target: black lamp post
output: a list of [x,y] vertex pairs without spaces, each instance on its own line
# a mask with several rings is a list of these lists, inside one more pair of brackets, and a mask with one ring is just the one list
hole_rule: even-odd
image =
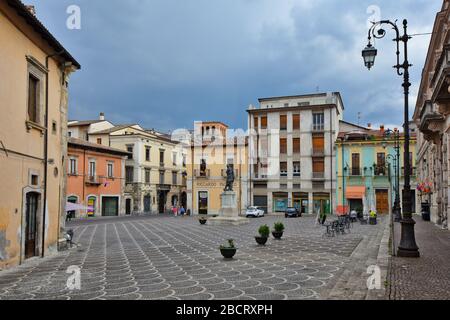
[[[400,37],[400,32],[395,22],[384,20],[374,22],[368,33],[368,46],[361,52],[366,66],[370,70],[374,65],[375,59],[378,51],[372,46],[372,38],[377,39],[381,39],[385,37],[386,31],[380,27],[383,25],[390,25],[396,33],[395,41],[397,45],[397,49],[396,53],[397,59],[397,63],[395,67],[399,76],[403,76],[404,80],[402,85],[404,89],[404,181],[404,186],[402,203],[403,211],[403,218],[401,221],[401,239],[397,254],[400,257],[420,257],[419,249],[416,243],[414,230],[415,222],[412,217],[410,176],[411,172],[411,166],[409,154],[410,133],[409,128],[409,89],[411,85],[409,81],[409,69],[412,65],[408,62],[408,42],[411,38],[407,33],[407,22],[406,18],[403,22],[404,35]],[[400,42],[404,43],[404,62],[400,65]]]
[[396,156],[389,154],[387,157],[394,161],[395,179],[395,200],[393,209],[394,217],[394,222],[400,222],[401,220],[400,192],[400,132],[396,129],[393,131],[389,129],[385,133],[385,137],[389,138],[393,135],[394,148],[396,152]]

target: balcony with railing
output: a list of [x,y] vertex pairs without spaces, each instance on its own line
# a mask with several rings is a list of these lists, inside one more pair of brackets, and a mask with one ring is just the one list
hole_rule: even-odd
[[360,167],[354,167],[356,168],[351,168],[350,171],[350,176],[353,177],[358,177],[362,176],[362,171]]
[[254,172],[252,175],[252,180],[259,181],[263,181],[268,180],[268,176],[266,171],[262,172]]
[[313,172],[312,175],[312,179],[315,180],[324,180],[325,178],[325,173],[323,172]]
[[324,148],[312,148],[312,149],[311,153],[313,157],[321,157],[325,156],[325,152]]
[[195,170],[194,171],[194,176],[197,178],[209,178],[210,176],[210,169],[202,170],[197,169]]
[[325,127],[324,123],[313,123],[312,126],[312,132],[323,132],[325,131]]
[[[417,168],[415,167],[411,167],[410,174],[411,177],[416,177],[417,175]],[[403,168],[402,166],[400,175],[403,177],[404,177],[405,173],[404,166]]]
[[374,169],[374,175],[377,176],[383,176],[381,177],[387,176],[388,172],[388,168],[385,166],[375,166]]
[[425,139],[430,140],[432,139],[432,135],[441,131],[441,127],[445,120],[445,118],[439,111],[437,105],[428,100],[423,107],[420,116],[420,128],[419,126],[420,131],[424,133]]
[[87,175],[85,180],[85,184],[88,185],[94,186],[98,186],[102,184],[101,179],[101,177],[96,175]]

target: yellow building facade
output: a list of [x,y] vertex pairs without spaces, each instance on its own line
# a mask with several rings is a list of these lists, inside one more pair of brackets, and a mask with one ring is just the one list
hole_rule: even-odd
[[221,203],[221,196],[224,191],[226,184],[226,171],[228,163],[233,166],[235,179],[233,189],[236,194],[238,210],[241,215],[243,215],[248,205],[248,165],[247,161],[248,153],[248,140],[242,132],[236,135],[230,136],[228,128],[226,125],[220,122],[196,122],[187,162],[187,208],[195,215],[220,215]]
[[0,87],[0,175],[3,183],[0,184],[0,270],[23,263],[31,258],[46,256],[58,250],[58,241],[62,236],[64,225],[65,193],[65,170],[67,154],[67,91],[69,75],[81,66],[44,27],[22,2],[0,0],[0,72],[2,79]]

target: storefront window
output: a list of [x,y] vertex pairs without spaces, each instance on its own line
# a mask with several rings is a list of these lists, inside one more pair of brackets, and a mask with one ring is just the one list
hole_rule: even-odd
[[331,207],[330,198],[329,194],[314,194],[313,198],[314,203],[313,201],[314,214],[318,214],[323,213],[330,214],[331,212]]
[[281,193],[279,194],[274,194],[273,196],[273,200],[274,212],[285,212],[288,206],[288,194]]
[[310,213],[308,211],[309,202],[308,199],[308,193],[294,193],[293,196],[293,206],[299,210],[302,214],[306,214]]

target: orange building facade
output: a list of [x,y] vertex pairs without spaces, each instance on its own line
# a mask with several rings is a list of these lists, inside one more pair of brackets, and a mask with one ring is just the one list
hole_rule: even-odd
[[122,150],[112,148],[78,139],[70,138],[68,143],[67,192],[67,202],[79,205],[80,209],[66,213],[73,218],[81,218],[97,216],[119,216],[131,212],[126,207],[124,191],[125,183],[124,175],[125,169],[125,159],[128,157],[129,153]]

